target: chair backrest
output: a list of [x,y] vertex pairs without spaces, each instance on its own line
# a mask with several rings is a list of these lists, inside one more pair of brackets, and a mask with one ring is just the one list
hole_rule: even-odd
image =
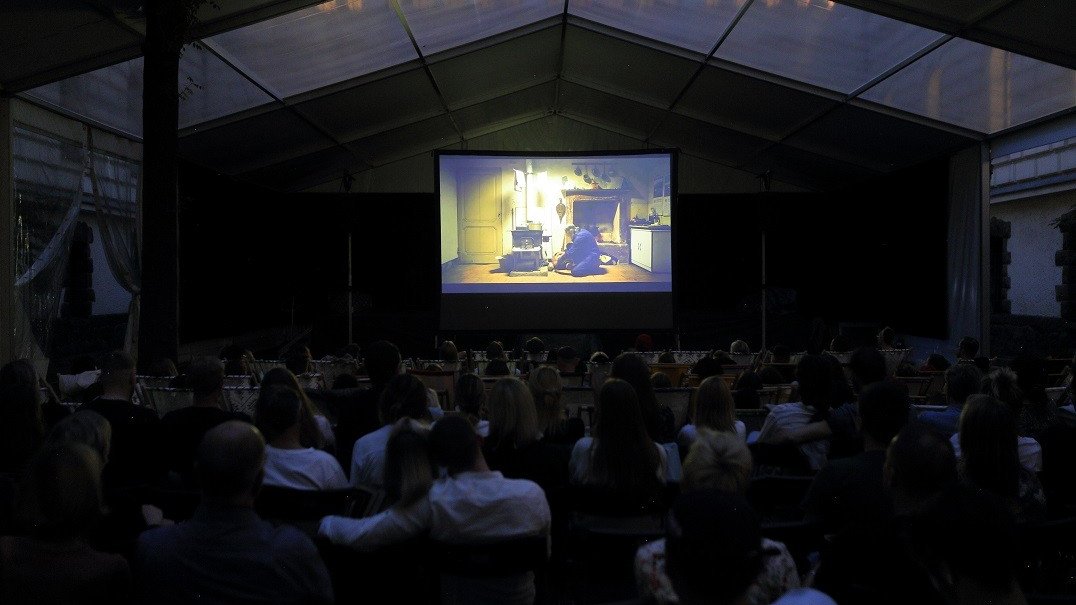
[[158,388],[169,388],[174,378],[165,376],[157,376],[137,375],[137,383],[143,387]]
[[140,390],[143,404],[152,407],[161,418],[170,411],[189,407],[193,404],[193,391],[185,389],[142,387]]
[[892,349],[890,350],[883,350],[879,351],[885,356],[887,376],[891,376],[895,375],[899,367],[909,355],[911,351],[910,349]]
[[655,389],[655,393],[658,403],[666,406],[672,410],[676,418],[676,426],[679,427],[684,421],[689,409],[691,398],[696,389],[689,388],[673,388],[669,389]]
[[417,370],[411,369],[408,373],[419,379],[426,387],[431,389],[437,394],[443,408],[447,410],[454,409],[454,396],[456,377],[456,373],[449,371],[433,371]]
[[278,360],[254,360],[250,362],[250,368],[259,382],[269,370],[279,367],[286,367],[285,362]]
[[222,398],[225,408],[232,412],[242,413],[252,418],[255,414],[257,400],[261,390],[257,387],[243,386],[245,387],[225,387],[222,391]]
[[667,364],[654,363],[650,365],[650,372],[660,372],[669,377],[671,384],[675,387],[682,386],[684,378],[691,370],[692,364],[681,363]]
[[596,394],[591,388],[585,387],[565,387],[562,392],[562,401],[570,416],[579,416],[579,410],[585,406],[594,406],[596,403]]
[[348,359],[337,359],[335,360],[316,360],[311,362],[312,366],[314,372],[321,375],[325,388],[331,388],[337,376],[344,374],[358,375],[359,365],[357,361]]
[[223,381],[223,387],[247,387],[251,386],[251,375],[225,375]]
[[934,379],[933,377],[898,377],[894,379],[903,385],[907,388],[909,396],[914,397],[926,397],[927,391]]
[[743,366],[747,369],[753,368],[761,353],[739,353],[735,354],[729,353],[729,357],[739,366]]

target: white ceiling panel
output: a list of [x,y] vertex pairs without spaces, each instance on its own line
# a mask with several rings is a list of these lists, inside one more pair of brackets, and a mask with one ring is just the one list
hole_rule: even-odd
[[716,53],[716,57],[832,90],[850,93],[934,42],[942,38],[944,34],[826,0],[791,0],[783,2],[754,2]]
[[704,54],[708,54],[723,32],[733,20],[742,2],[725,1],[669,0],[630,1],[618,0],[572,0],[568,5],[570,14],[617,29]]
[[561,14],[564,6],[563,0],[500,0],[435,2],[428,0],[400,0],[399,5],[422,53],[428,55],[476,41]]
[[280,97],[286,97],[370,73],[417,58],[417,54],[395,12],[386,0],[331,0],[317,5],[211,37],[208,42],[231,62]]
[[1073,107],[1076,103],[1076,71],[1013,53],[958,38],[952,40],[865,92],[861,98],[984,133],[993,133]]

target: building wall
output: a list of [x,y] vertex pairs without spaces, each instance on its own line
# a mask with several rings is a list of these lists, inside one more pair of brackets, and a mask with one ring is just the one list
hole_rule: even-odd
[[1059,230],[1049,223],[1076,206],[1076,190],[992,204],[991,216],[1012,223],[1012,234],[1007,247],[1013,258],[1009,268],[1011,287],[1009,293],[1013,314],[1052,317],[1060,317],[1060,305],[1056,297],[1055,286],[1061,284],[1061,269],[1055,265],[1055,253],[1062,248],[1062,236]]

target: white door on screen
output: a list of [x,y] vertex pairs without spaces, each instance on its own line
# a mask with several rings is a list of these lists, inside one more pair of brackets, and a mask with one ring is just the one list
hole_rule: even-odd
[[502,249],[501,224],[501,173],[499,169],[487,170],[461,171],[458,174],[457,193],[459,202],[459,258],[461,263],[496,263]]

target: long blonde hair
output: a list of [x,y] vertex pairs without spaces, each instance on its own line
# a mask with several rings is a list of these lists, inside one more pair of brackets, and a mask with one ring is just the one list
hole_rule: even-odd
[[426,495],[432,485],[436,470],[431,458],[428,442],[428,430],[409,418],[402,418],[394,425],[385,449],[385,465],[383,473],[383,481],[388,499],[396,506],[406,506],[414,503]]
[[536,410],[530,390],[526,384],[514,377],[508,377],[497,380],[491,391],[488,402],[489,412],[489,441],[494,449],[504,446],[519,448],[536,441],[539,435]]
[[683,490],[715,488],[730,492],[745,494],[753,466],[751,454],[744,440],[729,432],[720,432],[702,427],[683,464]]
[[731,391],[721,376],[713,376],[703,380],[692,399],[689,417],[692,423],[699,428],[704,427],[719,431],[733,432],[735,428],[735,405]]
[[563,388],[558,370],[550,366],[539,366],[530,373],[528,384],[533,398],[537,413],[537,426],[543,434],[555,429],[565,416],[565,410],[562,397]]

